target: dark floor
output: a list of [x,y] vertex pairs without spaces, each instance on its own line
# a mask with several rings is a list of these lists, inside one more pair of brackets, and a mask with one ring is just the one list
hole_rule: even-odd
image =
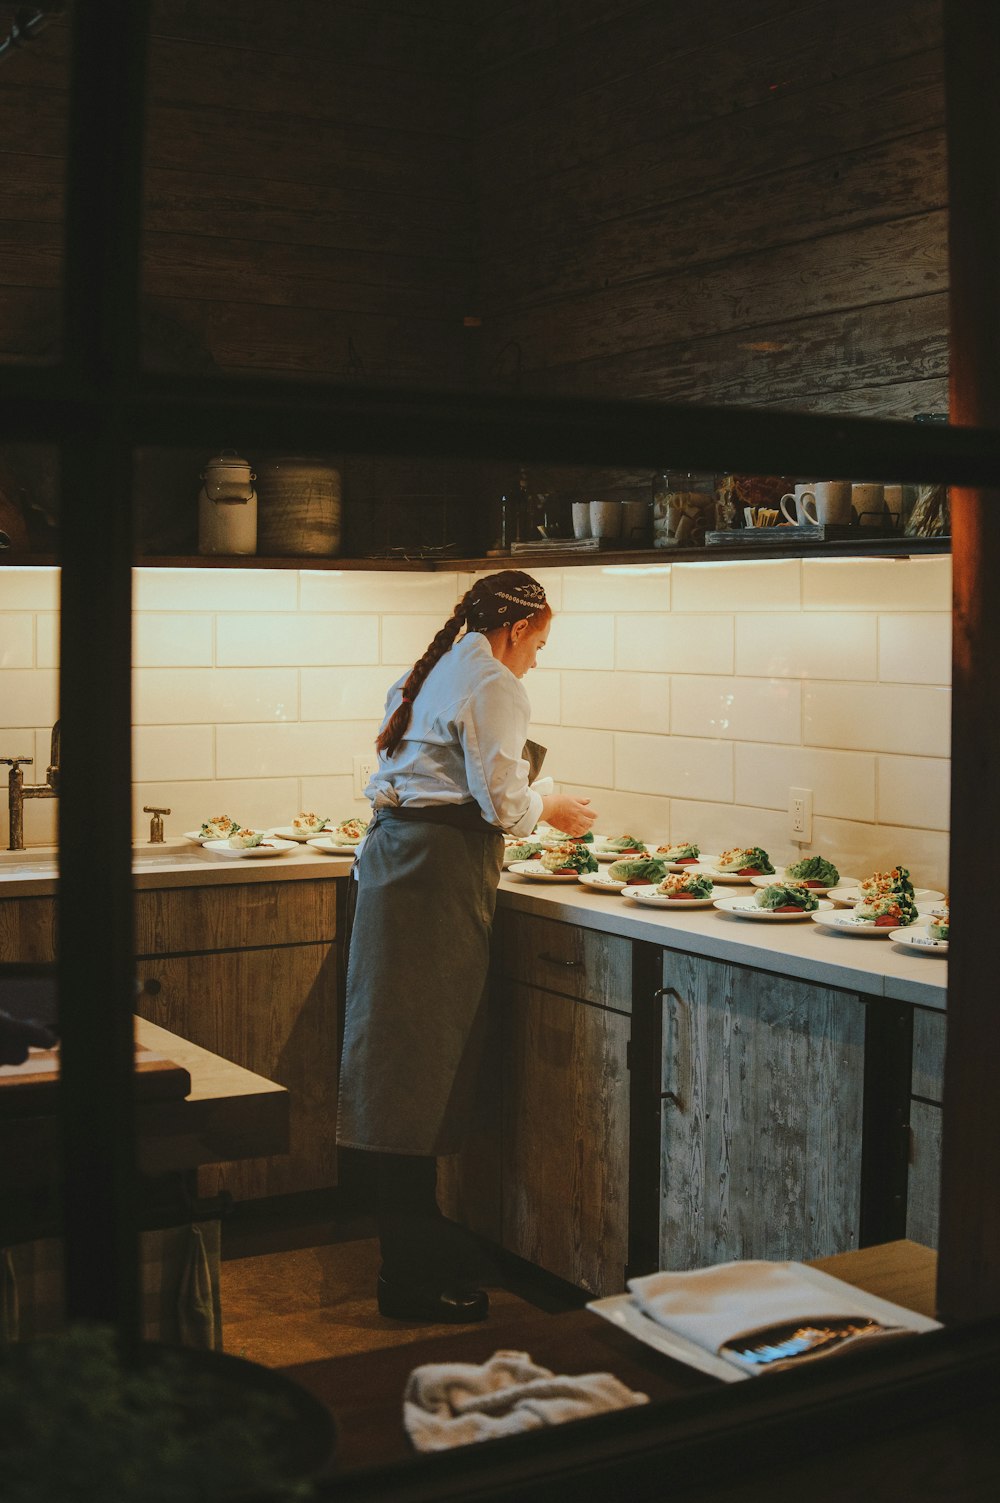
[[[399,1345],[455,1330],[449,1327],[386,1319],[378,1314],[373,1294],[380,1256],[370,1215],[333,1204],[271,1204],[254,1212],[242,1207],[224,1224],[221,1286],[224,1350],[269,1367],[283,1367],[329,1357],[346,1355]],[[498,1268],[498,1281],[490,1286],[489,1328],[495,1328],[502,1346],[502,1331],[533,1311],[567,1309],[582,1302],[583,1297],[568,1287],[537,1279],[513,1260],[504,1260]]]

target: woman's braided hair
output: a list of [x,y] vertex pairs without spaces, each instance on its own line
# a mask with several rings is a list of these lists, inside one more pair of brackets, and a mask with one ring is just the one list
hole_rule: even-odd
[[401,703],[389,718],[376,739],[376,749],[388,757],[393,755],[410,724],[413,701],[433,667],[453,645],[464,627],[470,632],[486,633],[516,621],[536,616],[547,617],[550,611],[543,588],[531,576],[517,570],[506,570],[477,580],[456,605],[452,614],[436,634],[423,654],[415,664],[403,686]]

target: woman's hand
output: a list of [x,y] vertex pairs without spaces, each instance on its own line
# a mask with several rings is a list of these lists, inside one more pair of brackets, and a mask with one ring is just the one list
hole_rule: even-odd
[[590,800],[561,794],[553,794],[542,798],[542,818],[557,829],[575,837],[581,836],[590,830],[597,816],[596,812],[590,808]]

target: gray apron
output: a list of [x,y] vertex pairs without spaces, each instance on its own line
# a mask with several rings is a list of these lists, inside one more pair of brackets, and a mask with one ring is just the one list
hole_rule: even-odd
[[[350,883],[355,909],[349,919],[345,1030],[341,1062],[337,1139],[339,1146],[402,1154],[442,1156],[459,1151],[473,1111],[487,1025],[489,945],[503,855],[502,834],[484,821],[477,804],[443,807],[378,809],[366,837],[356,883]],[[523,752],[533,782],[545,756],[545,748],[528,741]]]

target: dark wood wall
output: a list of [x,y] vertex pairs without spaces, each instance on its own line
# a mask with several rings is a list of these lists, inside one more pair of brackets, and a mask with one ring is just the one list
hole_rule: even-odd
[[738,404],[900,417],[947,408],[946,203],[941,0],[637,0],[497,0],[481,26],[478,157],[481,203],[483,369],[519,350],[525,391]]

